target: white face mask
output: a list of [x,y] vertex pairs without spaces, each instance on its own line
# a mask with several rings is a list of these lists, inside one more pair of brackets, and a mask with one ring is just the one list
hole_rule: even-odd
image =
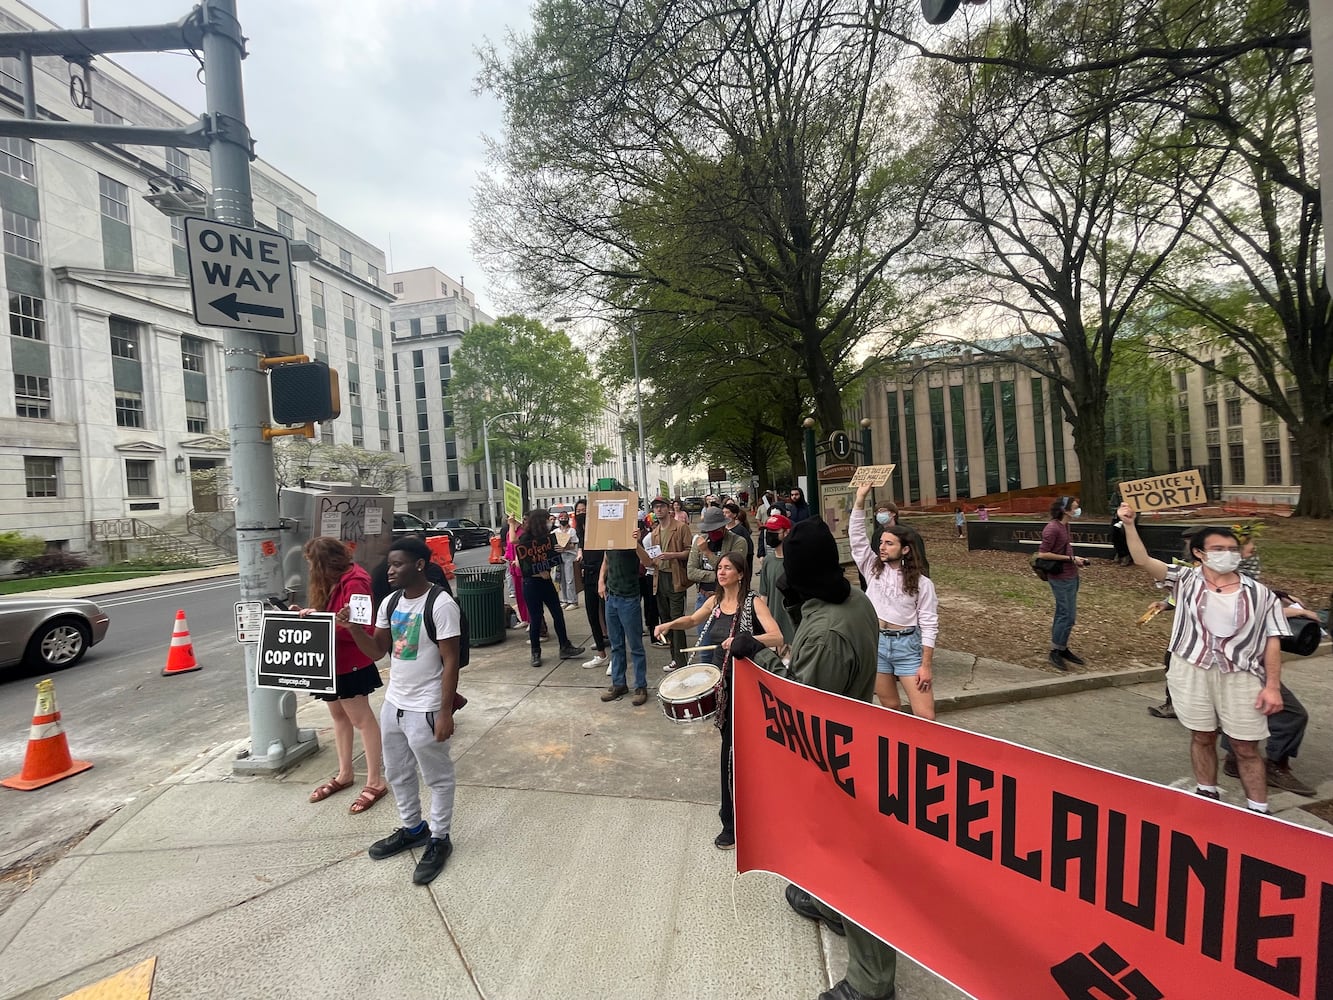
[[877,523],[881,525],[887,525],[890,520],[890,512],[878,512],[875,516]]
[[1073,507],[1070,512],[1072,517],[1077,518],[1081,517],[1082,512],[1081,507]]
[[1239,566],[1241,562],[1241,556],[1239,552],[1214,552],[1205,554],[1204,561],[1206,566],[1218,573],[1226,574],[1234,572]]

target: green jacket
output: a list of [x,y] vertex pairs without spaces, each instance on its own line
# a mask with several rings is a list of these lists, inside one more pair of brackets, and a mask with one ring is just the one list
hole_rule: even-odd
[[872,700],[876,680],[879,631],[877,614],[871,601],[859,589],[853,588],[847,600],[841,604],[832,604],[816,599],[807,600],[802,606],[801,620],[791,645],[790,666],[786,666],[773,650],[764,649],[755,655],[755,662],[769,671],[808,686],[868,702]]
[[726,531],[722,540],[720,550],[715,554],[711,549],[705,554],[700,552],[697,542],[690,540],[690,553],[687,563],[687,575],[689,580],[696,584],[701,584],[710,589],[716,586],[716,569],[718,560],[725,554],[732,553],[745,557],[747,552],[747,546],[744,538],[732,532]]
[[777,582],[784,572],[783,559],[771,549],[764,560],[756,589],[764,598],[770,611],[778,625],[785,644],[791,644],[795,633],[795,627],[785,606],[782,595],[777,586]]

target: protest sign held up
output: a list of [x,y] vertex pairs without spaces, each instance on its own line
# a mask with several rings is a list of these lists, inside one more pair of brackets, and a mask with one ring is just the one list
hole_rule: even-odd
[[1149,512],[1202,504],[1208,500],[1201,474],[1195,469],[1190,470],[1119,483],[1119,488],[1124,501],[1137,512]]

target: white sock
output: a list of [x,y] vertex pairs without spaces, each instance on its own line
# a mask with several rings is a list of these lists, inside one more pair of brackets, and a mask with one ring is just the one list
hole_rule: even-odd
[[1258,802],[1247,798],[1247,808],[1253,811],[1264,813],[1269,813],[1270,811],[1266,802]]

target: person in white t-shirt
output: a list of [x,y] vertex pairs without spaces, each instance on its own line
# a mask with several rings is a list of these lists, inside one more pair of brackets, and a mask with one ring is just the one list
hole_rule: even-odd
[[[380,604],[373,636],[360,629],[351,631],[362,651],[377,658],[391,652],[390,677],[380,717],[386,777],[397,801],[402,827],[369,847],[370,858],[381,860],[413,848],[425,848],[412,876],[415,884],[426,885],[439,875],[453,850],[450,835],[455,789],[455,771],[448,744],[454,730],[453,711],[458,682],[460,611],[454,599],[442,588],[433,588],[424,574],[431,555],[422,539],[408,536],[392,543],[387,559],[389,584],[396,592]],[[432,792],[429,824],[422,818],[417,769]],[[432,630],[423,619],[433,591]],[[345,608],[335,617],[346,625],[350,610]]]

